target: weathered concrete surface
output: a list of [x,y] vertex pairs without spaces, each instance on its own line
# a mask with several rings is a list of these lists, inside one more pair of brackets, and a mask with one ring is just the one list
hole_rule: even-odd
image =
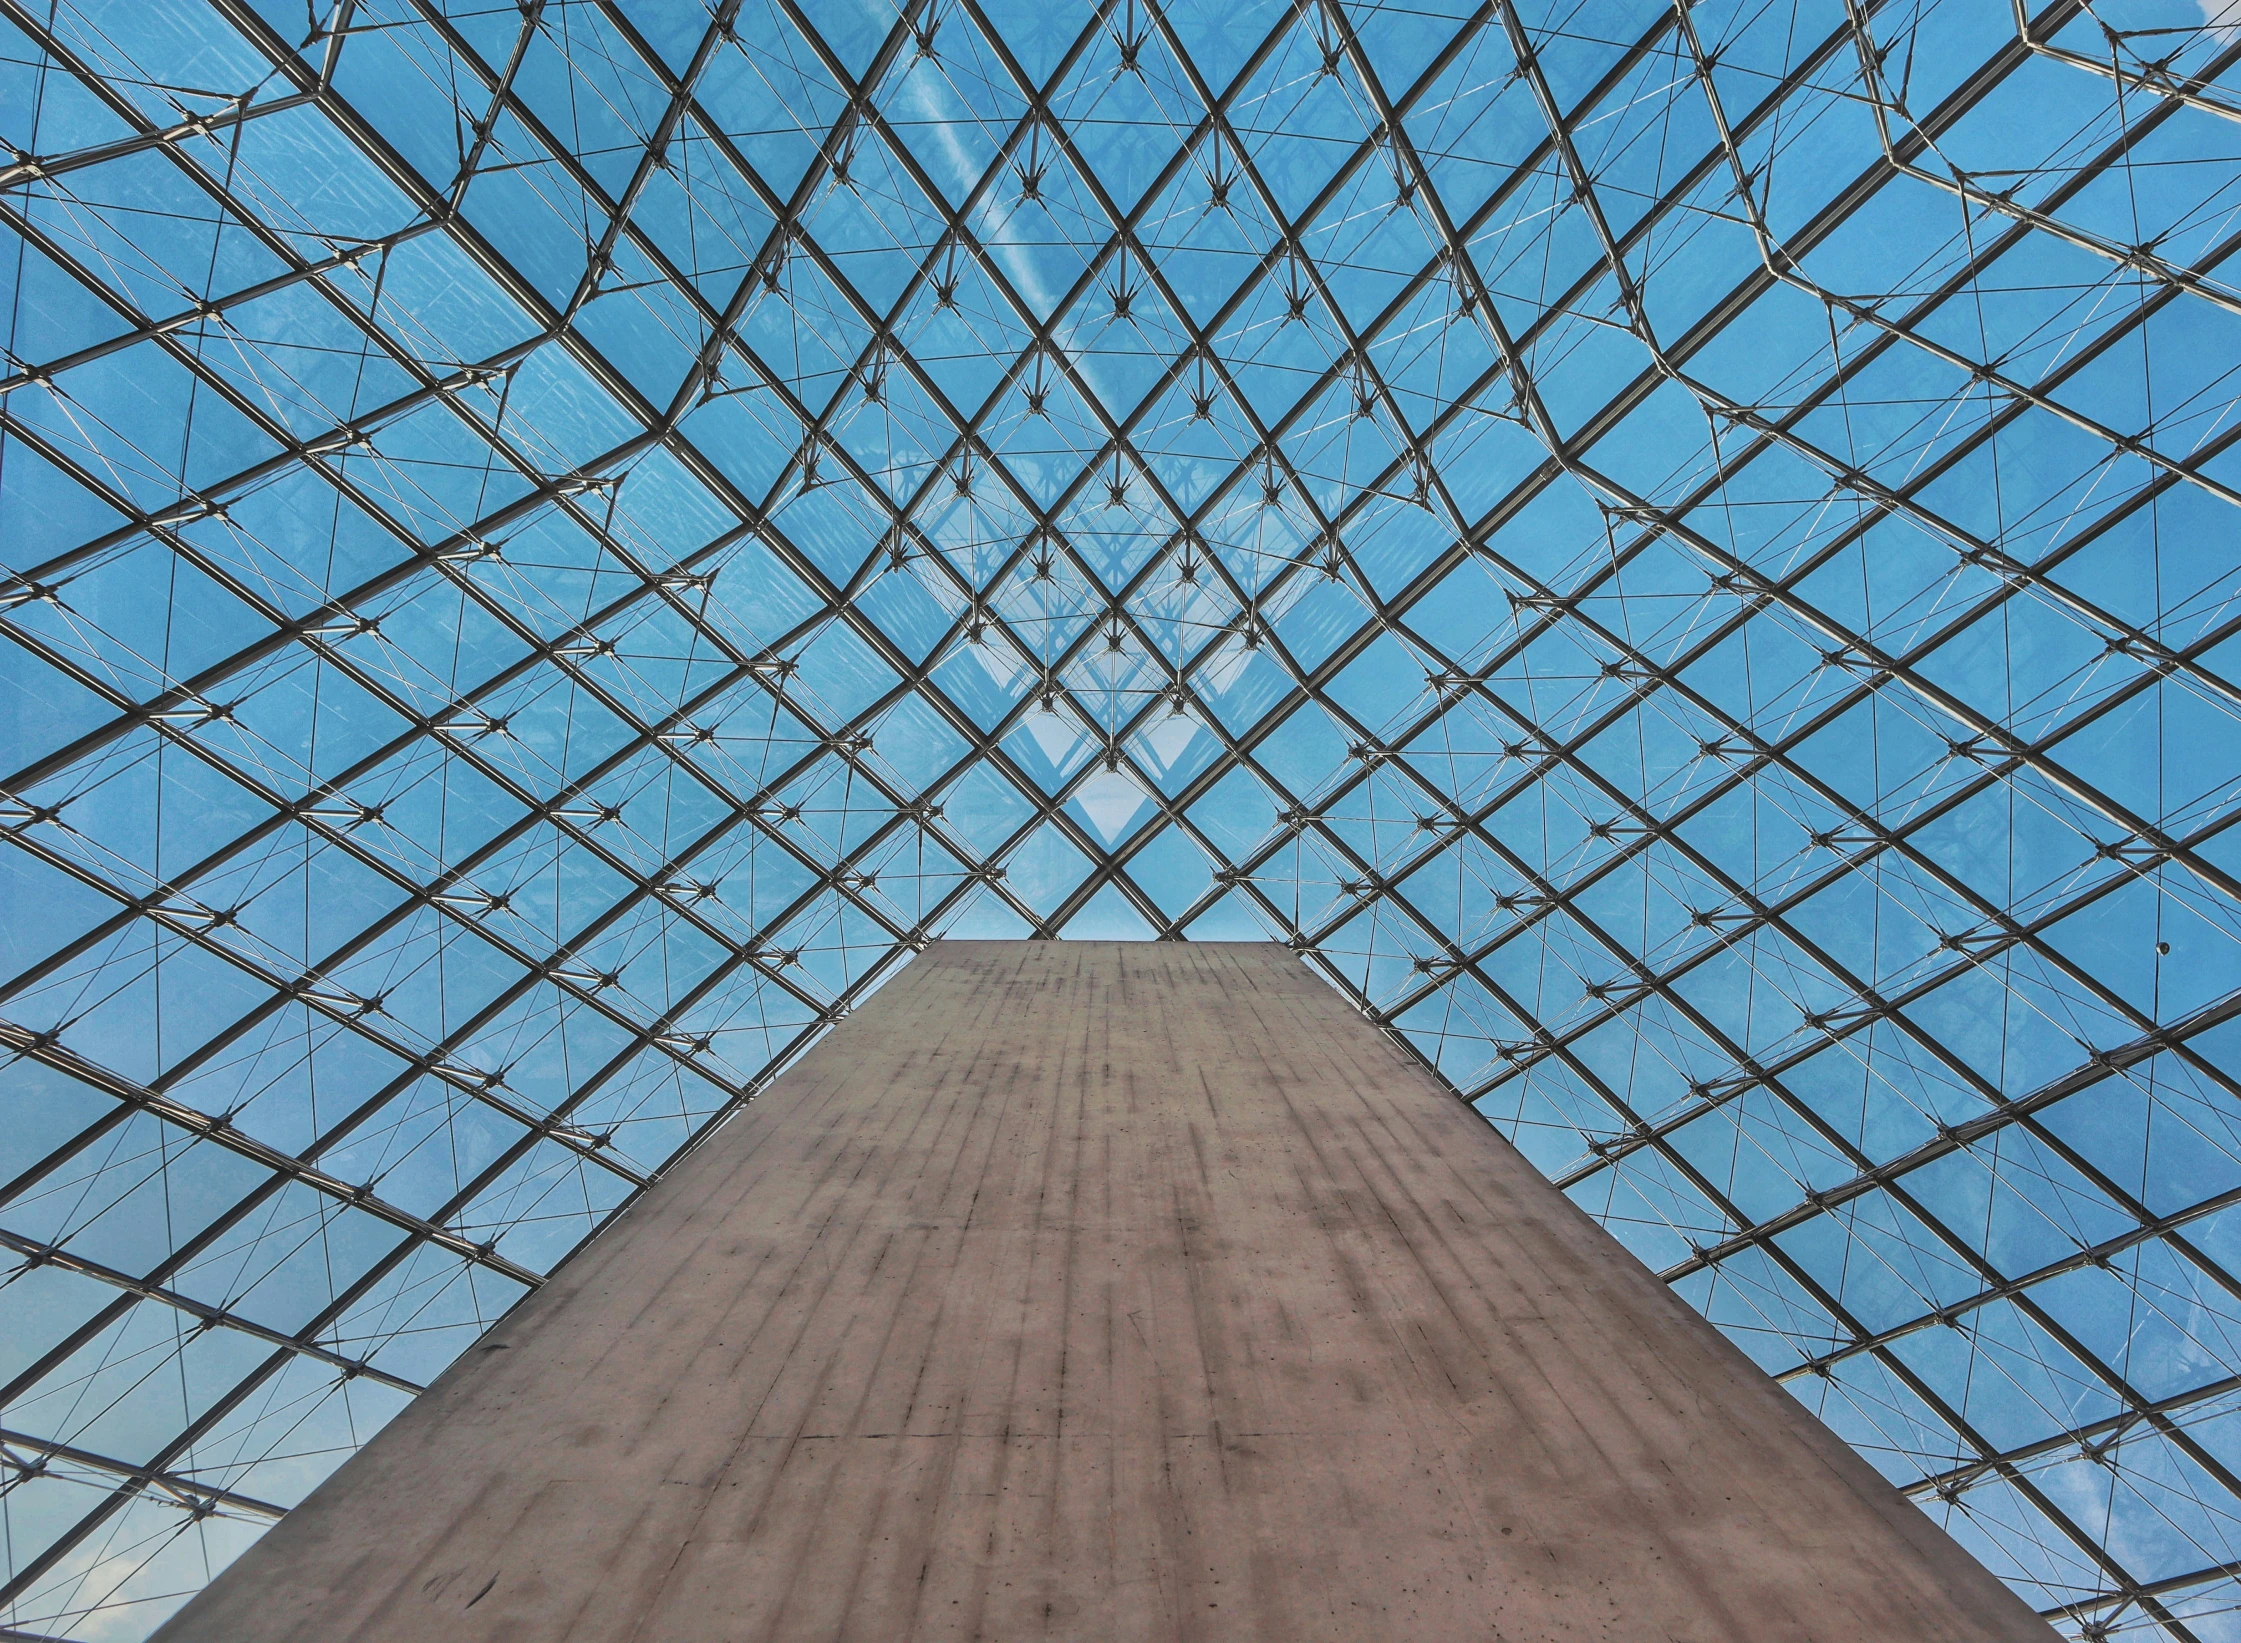
[[1656,1640],[1660,1643],[2047,1641],[2053,1633],[1280,947],[951,942],[935,946],[581,1255],[160,1634],[164,1643],[486,1640],[711,1643],[847,1639]]

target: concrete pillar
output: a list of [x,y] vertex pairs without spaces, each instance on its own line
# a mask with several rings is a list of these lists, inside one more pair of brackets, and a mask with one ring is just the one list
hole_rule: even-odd
[[171,1623],[162,1642],[764,1643],[768,1640],[1300,1640],[2047,1643],[2053,1632],[1287,952],[1258,944],[938,943],[645,1197]]

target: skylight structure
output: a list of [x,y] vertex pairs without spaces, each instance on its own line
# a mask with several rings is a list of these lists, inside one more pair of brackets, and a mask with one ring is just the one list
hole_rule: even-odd
[[665,1164],[940,934],[1287,940],[2033,1604],[2077,1637],[2241,1637],[2241,834],[2241,280],[2241,9],[2228,0],[1700,0],[1426,0],[1414,5],[891,0],[0,0],[0,315],[0,869],[0,1450],[7,1625],[40,1637],[138,1638],[307,1491]]

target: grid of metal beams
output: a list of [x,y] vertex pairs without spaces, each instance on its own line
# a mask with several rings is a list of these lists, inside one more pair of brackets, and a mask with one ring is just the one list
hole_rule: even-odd
[[993,0],[124,0],[0,5],[7,352],[0,382],[0,816],[8,907],[0,973],[0,1482],[7,1624],[34,1636],[143,1635],[636,1191],[936,934],[1287,939],[2038,1607],[2078,1636],[2241,1637],[2241,1129],[2233,1018],[2241,1013],[2241,523],[2240,12],[2225,0],[1795,0],[998,4]]

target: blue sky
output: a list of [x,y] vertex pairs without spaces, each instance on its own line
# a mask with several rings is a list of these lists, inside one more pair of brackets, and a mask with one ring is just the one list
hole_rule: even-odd
[[684,1147],[939,935],[1285,940],[2070,1636],[2230,1639],[2241,1550],[2238,1059],[2241,560],[2236,30],[2214,5],[2103,0],[2026,15],[1986,0],[1212,4],[732,3],[124,0],[0,15],[0,574],[0,1488],[7,1623],[47,1636],[138,1639],[291,1505]]

